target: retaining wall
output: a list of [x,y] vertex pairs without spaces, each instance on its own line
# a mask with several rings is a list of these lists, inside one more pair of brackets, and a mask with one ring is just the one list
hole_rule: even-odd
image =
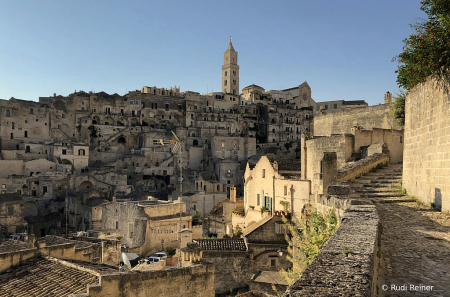
[[302,274],[301,278],[291,285],[284,295],[286,297],[313,296],[376,296],[376,282],[378,274],[378,254],[380,239],[380,224],[378,215],[374,205],[350,205],[345,212],[341,225],[324,246],[320,252]]

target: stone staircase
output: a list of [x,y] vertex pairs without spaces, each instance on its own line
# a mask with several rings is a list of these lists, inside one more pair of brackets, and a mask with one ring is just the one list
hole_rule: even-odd
[[353,198],[369,199],[376,203],[401,202],[413,202],[414,200],[405,196],[404,194],[398,193],[396,188],[399,184],[399,182],[402,177],[402,164],[393,164],[360,177],[349,183],[351,191],[350,197]]

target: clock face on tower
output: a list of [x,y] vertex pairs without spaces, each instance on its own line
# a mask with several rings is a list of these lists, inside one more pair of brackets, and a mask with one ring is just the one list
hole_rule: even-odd
[[303,93],[303,101],[306,101],[307,99],[306,93]]

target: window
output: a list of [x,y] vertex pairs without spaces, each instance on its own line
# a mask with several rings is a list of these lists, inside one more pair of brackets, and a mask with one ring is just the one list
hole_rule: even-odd
[[[59,108],[57,109],[62,110],[63,109],[61,104],[60,106],[59,104]],[[95,110],[94,109],[94,111],[95,111]]]
[[6,110],[6,116],[9,116],[7,117],[11,116],[10,110]]
[[284,195],[287,195],[287,186],[284,186]]
[[43,186],[43,194],[47,193],[47,186]]
[[319,111],[320,107],[320,105],[317,105],[316,108],[317,111]]
[[79,149],[78,151],[78,155],[85,155],[85,150],[83,149]]
[[337,104],[334,104],[334,109],[337,109]]
[[276,267],[276,260],[275,259],[271,259],[270,262],[270,264],[272,268]]
[[24,137],[28,137],[28,135],[27,131],[24,131]]
[[62,152],[63,155],[66,155],[66,151],[67,153],[66,149],[63,149]]
[[[116,221],[116,229],[118,229],[119,225],[118,221]],[[116,209],[116,211],[117,211],[117,210]]]
[[84,107],[81,107],[81,110],[84,111]]
[[1,193],[1,194],[5,194],[6,192],[6,190],[2,190]]
[[165,110],[168,111],[169,111],[169,104],[165,104]]
[[46,113],[44,113],[44,117],[46,117]]
[[6,187],[6,184],[2,184],[1,187],[3,189],[7,188]]
[[130,99],[130,104],[134,104],[134,99]]
[[[227,76],[227,71],[225,71],[225,76]],[[227,60],[228,60],[228,59],[227,58]]]
[[401,135],[400,138],[400,143],[403,143],[403,139]]
[[139,100],[137,98],[135,101],[135,105],[139,105]]
[[178,110],[181,111],[182,109],[182,105],[180,103],[178,106]]
[[194,110],[197,110],[197,105],[194,105]]
[[33,114],[33,108],[30,108],[30,114]]
[[262,178],[265,178],[265,169],[263,169],[262,172]]
[[65,114],[62,114],[62,118],[65,118]]
[[13,139],[13,133],[10,134],[10,139]]
[[109,107],[106,107],[106,114],[110,114],[111,110]]
[[260,194],[257,194],[257,206],[261,205],[260,204]]
[[328,105],[326,104],[324,108],[326,111],[328,109]]
[[9,206],[8,209],[8,215],[13,215],[14,213],[14,207],[13,206]]
[[230,184],[231,181],[229,180],[227,180],[227,184]]

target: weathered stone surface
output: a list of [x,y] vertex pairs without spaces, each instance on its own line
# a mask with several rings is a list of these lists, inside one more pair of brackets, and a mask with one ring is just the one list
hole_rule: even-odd
[[378,285],[380,289],[384,283],[390,288],[393,284],[399,286],[404,284],[434,286],[433,290],[429,292],[419,292],[409,291],[396,293],[389,290],[385,292],[380,290],[380,296],[450,296],[450,270],[449,266],[450,260],[450,220],[448,215],[420,206],[415,203],[389,203],[376,205],[383,225],[383,229],[381,237],[381,258]]
[[335,233],[324,246],[319,254],[306,269],[299,280],[292,285],[286,292],[284,296],[288,297],[301,296],[370,296],[374,290],[373,283],[376,278],[377,248],[377,243],[379,231],[379,219],[377,211],[374,205],[351,205],[346,211],[341,225]]
[[424,83],[420,84],[414,88],[407,95],[405,106],[405,132],[403,170],[403,186],[410,195],[415,195],[428,205],[430,203],[434,203],[442,206],[442,210],[450,212],[450,104],[449,97],[443,90],[443,88],[437,86],[435,81],[430,78]]
[[348,196],[350,193],[350,188],[347,182],[334,182],[328,186],[328,188],[327,192],[329,195]]

